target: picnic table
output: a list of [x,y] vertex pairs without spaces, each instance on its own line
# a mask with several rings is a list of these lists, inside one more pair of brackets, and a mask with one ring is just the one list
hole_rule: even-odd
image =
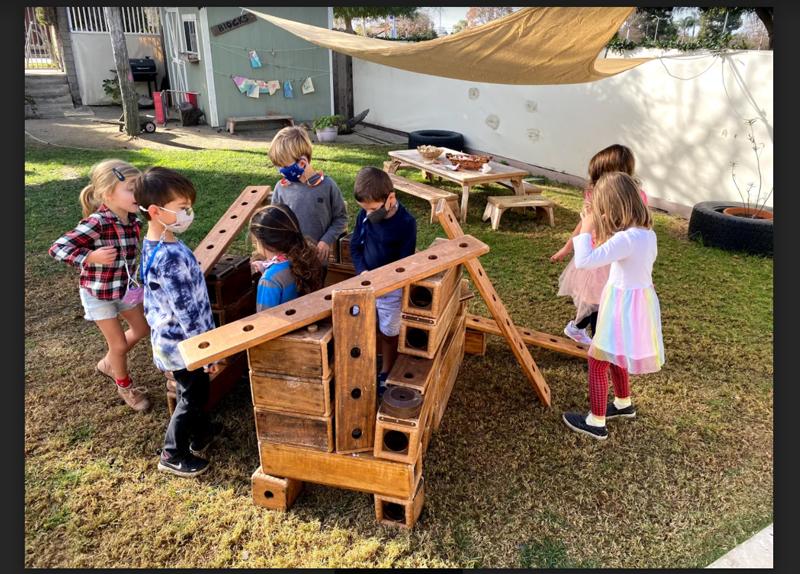
[[431,175],[431,181],[433,175],[452,181],[462,186],[462,194],[460,218],[462,223],[466,222],[468,199],[470,189],[475,185],[504,182],[510,181],[515,194],[519,196],[525,195],[522,178],[531,175],[526,171],[501,164],[493,161],[489,162],[491,170],[488,174],[475,170],[468,170],[463,167],[457,171],[453,171],[444,166],[453,164],[445,157],[447,153],[457,154],[463,153],[443,147],[442,155],[431,163],[426,163],[425,159],[414,149],[389,151],[389,155],[392,159],[387,172],[393,175],[401,165],[415,167]]

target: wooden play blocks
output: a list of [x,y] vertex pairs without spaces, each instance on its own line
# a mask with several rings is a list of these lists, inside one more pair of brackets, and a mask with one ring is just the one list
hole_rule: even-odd
[[401,353],[428,358],[433,358],[447,334],[450,326],[460,307],[460,290],[453,290],[443,311],[438,318],[427,318],[405,313],[401,315],[401,319],[398,348]]
[[249,364],[251,370],[304,378],[329,379],[333,373],[333,324],[329,321],[316,324],[316,329],[301,328],[276,338],[254,346],[248,349]]
[[459,265],[404,287],[403,291],[401,312],[405,314],[411,314],[422,317],[437,318],[442,315],[451,296],[460,287],[460,283],[463,273],[463,265]]
[[339,263],[346,265],[352,266],[353,264],[351,256],[350,247],[351,241],[352,243],[353,233],[352,232],[338,239],[339,249]]
[[213,310],[223,310],[226,305],[230,305],[240,300],[244,295],[253,291],[252,273],[250,267],[250,257],[224,254],[220,260],[214,265],[206,277],[206,284],[208,289],[209,301]]
[[216,309],[212,307],[212,314],[214,322],[217,327],[221,326],[251,315],[256,312],[256,290],[251,282],[250,289],[243,294],[239,299],[228,305],[220,309]]
[[252,476],[251,480],[252,486],[252,496],[254,504],[272,510],[288,511],[302,488],[302,481],[286,478],[279,478],[263,473],[260,466]]
[[382,404],[377,415],[375,434],[374,449],[373,453],[375,457],[401,462],[410,463],[416,461],[421,453],[422,436],[432,403],[432,399],[423,397],[423,405],[415,416],[407,418],[400,418],[386,413],[386,405]]
[[327,452],[334,452],[334,436],[333,415],[320,416],[272,410],[255,407],[254,410],[258,440],[271,443],[283,444]]
[[252,398],[254,406],[264,408],[317,416],[326,416],[333,413],[333,375],[326,379],[317,379],[296,377],[285,375],[251,370],[250,377]]
[[424,478],[422,478],[419,483],[417,490],[414,496],[411,500],[407,500],[382,496],[376,494],[374,498],[376,513],[376,519],[380,524],[408,529],[411,529],[419,518],[424,504]]
[[480,356],[484,356],[486,352],[488,340],[488,334],[481,332],[467,329],[465,339],[465,353],[470,354],[474,354]]

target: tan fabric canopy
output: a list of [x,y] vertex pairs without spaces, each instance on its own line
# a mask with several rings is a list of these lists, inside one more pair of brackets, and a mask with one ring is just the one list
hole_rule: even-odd
[[560,7],[526,7],[512,14],[484,25],[442,38],[418,43],[401,43],[342,33],[272,16],[250,9],[256,15],[312,43],[368,61],[413,72],[476,82],[523,85],[548,85],[592,82],[615,75],[651,60],[651,58],[627,59],[596,59],[634,8]]

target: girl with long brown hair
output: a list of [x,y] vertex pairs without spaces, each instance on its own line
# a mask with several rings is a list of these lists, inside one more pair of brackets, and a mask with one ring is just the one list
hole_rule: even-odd
[[257,311],[259,312],[320,289],[323,283],[323,270],[315,243],[300,231],[300,225],[295,214],[286,204],[273,204],[260,210],[250,220],[250,233],[258,253],[264,256],[263,273],[258,285],[257,294]]
[[[606,419],[636,417],[636,411],[630,399],[629,374],[656,373],[664,362],[664,350],[662,337],[659,301],[652,283],[652,268],[657,255],[657,241],[651,213],[640,196],[637,182],[627,173],[611,172],[601,176],[596,183],[590,209],[582,211],[580,233],[574,238],[575,268],[590,270],[606,266],[610,268],[608,280],[601,293],[596,331],[589,348],[589,388],[591,411],[587,416],[581,413],[563,413],[563,421],[571,429],[598,439],[607,439]],[[615,400],[607,404],[609,369],[613,383]],[[595,242],[592,247],[592,234]]]
[[[564,329],[565,334],[579,343],[590,344],[591,340],[585,328],[591,326],[593,336],[596,331],[597,313],[600,294],[608,279],[609,273],[609,266],[588,270],[580,270],[576,268],[573,260],[567,265],[559,279],[559,296],[571,296],[576,307],[576,316]],[[593,156],[589,164],[590,183],[584,191],[584,209],[587,209],[592,199],[594,186],[603,174],[616,171],[628,174],[639,184],[638,179],[635,175],[635,160],[631,149],[618,143],[602,150]],[[572,235],[561,249],[551,257],[551,261],[561,260],[572,251],[574,238],[580,233],[581,223],[579,221]],[[648,196],[640,189],[640,195],[646,205]]]

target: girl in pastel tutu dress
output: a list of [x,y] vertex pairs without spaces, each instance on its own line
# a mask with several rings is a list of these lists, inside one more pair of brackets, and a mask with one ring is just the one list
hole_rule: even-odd
[[[600,177],[595,186],[589,210],[582,211],[581,231],[574,239],[575,265],[578,270],[609,267],[609,277],[600,297],[596,332],[589,348],[589,389],[591,408],[589,415],[565,412],[562,419],[569,428],[597,439],[607,439],[606,419],[635,417],[636,413],[630,397],[629,374],[641,374],[659,371],[664,360],[659,301],[652,284],[652,267],[657,255],[657,241],[650,211],[642,199],[636,182],[629,174],[612,172]],[[607,405],[609,369],[613,383],[615,400]],[[595,243],[592,247],[592,233]]]
[[[596,332],[597,316],[600,294],[609,277],[609,266],[588,270],[576,269],[573,258],[559,277],[559,296],[571,296],[576,307],[576,317],[563,329],[566,335],[577,342],[589,345],[592,341],[586,331],[586,326],[591,326],[593,336]],[[584,193],[585,200],[584,205],[585,210],[591,201],[594,187],[603,174],[614,171],[623,172],[635,178],[635,159],[631,150],[626,146],[615,144],[598,152],[591,160],[589,164],[590,183]],[[562,248],[551,257],[551,261],[561,260],[573,250],[573,240],[580,232],[581,222],[579,222],[572,235]],[[644,192],[639,188],[640,195],[647,206],[647,198]]]

